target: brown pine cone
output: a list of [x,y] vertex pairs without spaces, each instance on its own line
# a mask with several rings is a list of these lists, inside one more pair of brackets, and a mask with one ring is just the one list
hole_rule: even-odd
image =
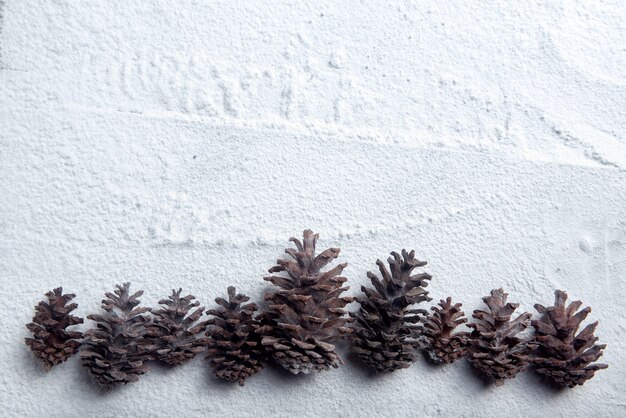
[[242,294],[236,294],[236,288],[231,286],[228,290],[228,300],[221,298],[214,300],[221,307],[209,310],[207,314],[213,316],[207,323],[211,326],[207,332],[209,349],[207,358],[217,377],[238,383],[243,386],[246,378],[262,370],[264,366],[265,354],[257,331],[260,325],[254,316],[258,306],[254,303],[245,304],[250,298]]
[[81,344],[82,333],[77,331],[67,331],[69,326],[83,323],[83,319],[69,314],[78,307],[76,303],[67,304],[76,296],[72,294],[62,294],[62,286],[46,293],[47,300],[40,301],[35,308],[36,312],[33,318],[33,322],[25,325],[33,334],[33,338],[26,338],[25,342],[36,356],[42,361],[48,371],[52,366],[62,363],[78,351]]
[[580,325],[592,310],[589,306],[577,312],[583,302],[576,301],[566,306],[567,295],[564,291],[555,290],[555,306],[545,307],[536,303],[535,307],[541,315],[540,320],[533,320],[532,324],[536,331],[536,341],[538,346],[533,361],[537,366],[537,373],[548,376],[558,384],[572,388],[577,385],[581,385],[593,377],[596,371],[607,368],[607,364],[590,364],[602,356],[606,344],[595,344],[598,339],[594,334],[598,321],[588,325],[576,336]]
[[515,319],[511,321],[511,315],[520,304],[506,302],[508,295],[501,288],[490,291],[492,295],[482,298],[489,308],[489,312],[478,310],[474,311],[473,316],[477,321],[467,325],[474,329],[470,336],[470,345],[468,357],[473,366],[494,382],[498,386],[502,385],[506,379],[515,377],[518,373],[526,369],[530,361],[529,353],[533,347],[530,343],[531,338],[521,338],[516,335],[530,326],[530,313],[522,313]]
[[359,311],[350,315],[356,319],[351,337],[352,351],[365,363],[379,372],[389,372],[408,367],[416,360],[419,346],[418,338],[420,334],[420,315],[425,315],[427,311],[420,309],[407,309],[410,305],[431,300],[425,288],[432,277],[426,273],[411,275],[414,269],[428,264],[415,258],[415,251],[408,253],[403,248],[402,257],[396,252],[392,252],[388,260],[391,273],[381,260],[376,260],[383,280],[380,280],[372,271],[367,274],[375,288],[361,287],[364,294],[356,299],[360,306]]
[[155,348],[147,336],[147,327],[150,322],[149,316],[145,314],[151,310],[145,307],[137,307],[141,302],[137,299],[144,293],[140,290],[131,296],[129,292],[129,282],[118,286],[114,293],[106,293],[107,299],[102,300],[102,307],[105,312],[101,315],[92,314],[87,317],[96,322],[97,327],[89,330],[84,335],[84,340],[81,355],[83,366],[87,368],[98,382],[106,387],[112,387],[137,381],[148,369],[143,363],[152,359],[152,354]]
[[152,311],[152,322],[148,328],[148,332],[156,347],[155,355],[159,360],[171,365],[179,365],[193,358],[197,354],[205,350],[207,342],[203,335],[206,331],[207,321],[197,322],[204,312],[204,307],[200,307],[189,313],[193,309],[200,305],[193,295],[181,296],[182,289],[180,287],[177,291],[173,289],[171,295],[166,299],[160,300],[159,304],[164,305],[162,309]]
[[425,344],[425,349],[429,359],[436,364],[447,363],[451,363],[466,355],[469,336],[469,332],[459,332],[453,333],[457,326],[467,322],[467,318],[464,317],[464,313],[461,309],[462,303],[452,304],[449,296],[445,301],[441,300],[438,305],[430,308],[434,311],[424,322],[424,329],[422,333]]
[[297,248],[284,250],[293,259],[281,259],[268,271],[272,273],[285,272],[282,276],[271,276],[263,278],[281,289],[267,293],[264,298],[269,302],[268,311],[262,314],[262,344],[278,364],[295,374],[317,372],[339,366],[343,362],[335,351],[335,347],[332,343],[351,331],[345,324],[350,321],[343,308],[354,299],[339,295],[350,288],[343,285],[348,279],[339,276],[347,264],[340,264],[328,271],[320,270],[339,255],[340,248],[330,248],[316,255],[315,248],[318,235],[309,230],[304,230],[302,242],[294,237],[290,239]]

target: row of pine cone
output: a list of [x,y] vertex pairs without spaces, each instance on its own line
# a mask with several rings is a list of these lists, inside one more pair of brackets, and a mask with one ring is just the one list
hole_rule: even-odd
[[[148,370],[145,361],[156,360],[176,366],[205,351],[216,376],[243,385],[246,378],[262,370],[266,362],[271,359],[294,374],[318,372],[342,365],[333,343],[347,337],[353,351],[363,363],[380,372],[389,372],[411,366],[421,349],[433,363],[449,363],[465,356],[477,370],[498,386],[533,364],[537,372],[564,386],[581,385],[607,364],[593,364],[601,355],[605,345],[594,344],[599,339],[593,335],[597,322],[588,325],[577,335],[580,324],[590,312],[590,307],[579,310],[581,301],[566,304],[567,294],[557,289],[554,306],[534,305],[541,316],[532,321],[530,312],[511,318],[519,304],[507,302],[507,294],[500,288],[483,298],[488,309],[473,311],[474,322],[466,324],[472,332],[454,331],[467,321],[459,303],[453,303],[449,297],[431,308],[432,313],[414,306],[430,300],[425,289],[431,276],[413,271],[427,263],[416,259],[413,251],[392,252],[387,264],[376,261],[380,274],[367,273],[373,287],[362,287],[362,295],[356,298],[358,312],[348,314],[344,309],[354,298],[340,295],[349,288],[341,274],[347,263],[323,269],[340,254],[339,248],[330,248],[318,254],[314,251],[318,235],[305,229],[302,240],[291,238],[295,248],[285,249],[290,258],[278,260],[266,279],[278,288],[266,294],[267,308],[262,312],[244,295],[229,286],[227,298],[216,298],[218,307],[207,311],[209,319],[202,321],[204,310],[192,295],[181,296],[181,289],[175,291],[155,309],[140,306],[141,291],[131,294],[128,282],[119,286],[102,301],[103,313],[88,315],[96,326],[84,333],[68,330],[70,326],[82,323],[83,319],[70,314],[78,305],[70,302],[76,295],[64,293],[58,288],[46,294],[47,299],[37,305],[33,322],[26,326],[34,335],[25,342],[48,369],[79,352],[83,364],[98,382],[108,387],[135,381]],[[535,330],[532,336],[522,332],[531,326]]]

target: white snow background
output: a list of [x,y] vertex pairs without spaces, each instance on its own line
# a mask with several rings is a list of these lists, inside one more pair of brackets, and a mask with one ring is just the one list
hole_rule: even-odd
[[[0,417],[383,416],[460,416],[625,417],[626,179],[626,7],[623,1],[313,1],[68,1],[0,0],[0,275],[1,281]],[[272,366],[247,381],[245,388],[216,381],[202,357],[173,370],[156,365],[138,382],[103,395],[75,358],[45,374],[23,342],[35,303],[57,285],[77,294],[78,315],[99,312],[102,295],[124,280],[145,291],[142,301],[150,307],[180,285],[210,308],[231,283],[260,302],[268,285],[261,277],[305,227],[320,233],[320,247],[339,246],[353,295],[368,281],[365,273],[392,250],[415,249],[434,278],[429,288],[434,303],[449,295],[463,303],[466,313],[482,306],[481,297],[501,285],[521,308],[534,313],[533,303],[551,304],[555,287],[593,307],[589,320],[600,320],[597,334],[608,346],[602,361],[611,365],[582,387],[558,392],[529,371],[499,387],[485,385],[464,361],[439,369],[421,359],[409,369],[373,377],[340,347],[346,366],[313,376],[291,376]]]

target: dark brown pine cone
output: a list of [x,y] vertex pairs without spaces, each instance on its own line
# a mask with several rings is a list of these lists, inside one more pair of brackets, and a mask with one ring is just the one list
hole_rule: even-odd
[[83,319],[69,314],[78,307],[76,303],[67,304],[76,296],[72,294],[62,294],[62,286],[46,293],[47,300],[40,301],[35,308],[36,312],[33,318],[33,322],[25,325],[33,334],[33,338],[26,338],[25,342],[36,356],[42,361],[48,371],[52,366],[62,363],[78,351],[81,344],[82,333],[77,331],[67,331],[69,326],[83,323]]
[[592,310],[589,306],[577,312],[583,302],[576,301],[566,306],[567,295],[564,291],[556,290],[554,306],[546,307],[536,303],[535,307],[541,315],[540,320],[533,320],[532,324],[536,331],[536,341],[538,346],[533,361],[537,366],[536,371],[540,374],[548,376],[558,384],[572,388],[577,385],[581,385],[593,377],[596,371],[607,368],[606,364],[591,364],[602,356],[605,344],[595,344],[598,339],[594,334],[598,321],[588,325],[576,336],[580,325]]
[[228,300],[221,298],[214,300],[221,307],[209,310],[207,314],[213,316],[208,322],[210,326],[207,332],[209,349],[207,358],[212,369],[217,377],[238,383],[243,386],[246,378],[262,370],[264,366],[265,354],[260,342],[260,338],[257,332],[260,325],[254,317],[257,306],[254,302],[245,304],[250,298],[242,294],[236,294],[235,286],[228,289]]
[[503,384],[506,379],[515,377],[518,373],[526,369],[530,361],[530,352],[533,347],[529,343],[532,338],[519,338],[517,334],[529,327],[531,314],[525,312],[512,321],[511,316],[519,304],[506,302],[508,295],[500,288],[491,291],[491,295],[483,298],[490,311],[475,310],[473,316],[477,321],[467,325],[474,329],[470,336],[470,345],[468,358],[472,365],[486,376],[498,386]]
[[363,294],[356,299],[360,306],[359,312],[350,314],[356,319],[351,337],[352,351],[365,363],[379,372],[389,372],[408,367],[416,360],[419,346],[418,338],[420,334],[420,315],[425,315],[427,311],[420,309],[407,309],[410,305],[431,300],[425,288],[432,277],[427,273],[411,274],[415,268],[425,266],[426,262],[415,259],[415,251],[408,253],[403,248],[402,257],[396,252],[391,253],[392,257],[388,258],[390,272],[381,260],[377,261],[382,280],[370,271],[367,274],[375,288],[361,287]]
[[469,332],[453,332],[457,326],[467,322],[467,318],[464,317],[464,313],[461,309],[462,303],[452,304],[450,296],[445,301],[441,300],[438,305],[430,308],[435,311],[424,320],[424,328],[422,333],[425,344],[425,349],[429,359],[435,364],[446,363],[451,363],[466,355],[469,336]]
[[140,290],[131,296],[129,292],[129,282],[117,287],[114,293],[106,293],[107,299],[102,300],[102,307],[105,312],[101,315],[92,314],[87,317],[96,322],[96,327],[87,331],[84,335],[84,340],[81,355],[83,366],[87,368],[98,382],[106,387],[112,387],[137,381],[148,369],[143,363],[148,360],[152,359],[152,354],[155,348],[147,336],[147,327],[150,321],[149,315],[144,315],[151,310],[145,307],[137,307],[141,302],[137,299],[144,293]]
[[[206,349],[207,339],[203,337],[207,326],[207,321],[197,322],[204,312],[204,307],[199,307],[200,303],[191,295],[181,297],[182,288],[177,290],[172,290],[172,294],[168,298],[159,301],[163,308],[152,311],[152,322],[148,328],[151,337],[156,348],[155,355],[159,360],[171,365],[179,365],[191,359]],[[190,313],[193,308],[197,309]]]
[[341,249],[331,248],[316,255],[315,248],[318,235],[309,230],[304,230],[302,242],[294,237],[290,239],[297,247],[284,250],[293,259],[279,259],[276,266],[270,268],[269,273],[286,273],[280,277],[275,275],[264,278],[280,289],[273,292],[266,293],[265,298],[269,303],[268,310],[262,314],[262,344],[278,364],[295,374],[317,372],[339,366],[342,362],[332,343],[351,331],[345,324],[350,321],[343,308],[354,299],[339,295],[350,288],[343,285],[348,279],[339,276],[347,264],[340,264],[328,271],[320,270],[338,256]]

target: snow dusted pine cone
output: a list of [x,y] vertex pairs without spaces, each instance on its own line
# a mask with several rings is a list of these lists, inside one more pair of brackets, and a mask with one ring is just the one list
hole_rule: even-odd
[[258,306],[254,303],[243,304],[251,298],[242,294],[236,294],[236,288],[231,286],[228,290],[228,300],[221,298],[215,300],[220,307],[216,309],[211,309],[206,313],[213,317],[207,322],[211,325],[207,332],[209,349],[207,358],[217,377],[238,383],[243,386],[246,378],[262,370],[266,356],[260,341],[257,331],[260,325],[254,316]]
[[339,295],[350,288],[343,285],[347,279],[339,276],[347,264],[343,263],[326,272],[320,270],[339,255],[340,248],[330,248],[316,255],[315,248],[318,235],[309,230],[304,230],[302,242],[295,238],[289,238],[297,247],[284,250],[293,259],[279,259],[276,266],[270,268],[269,273],[287,273],[280,276],[274,275],[264,278],[280,289],[276,291],[267,293],[264,298],[268,301],[268,311],[262,314],[262,344],[278,364],[295,374],[317,372],[339,366],[343,362],[335,351],[335,347],[332,343],[351,331],[345,324],[350,321],[343,308],[354,299]]
[[69,326],[83,323],[83,319],[69,314],[78,307],[76,303],[67,304],[76,295],[62,293],[62,286],[46,293],[47,300],[40,301],[35,308],[36,312],[33,318],[33,322],[25,325],[33,334],[33,338],[26,338],[25,342],[33,352],[43,363],[48,371],[52,366],[62,363],[78,351],[81,344],[82,333],[77,331],[67,331]]
[[363,296],[356,298],[361,307],[358,312],[351,314],[356,320],[351,337],[352,351],[365,363],[379,372],[391,372],[401,368],[407,368],[416,360],[419,344],[418,339],[421,328],[418,324],[421,320],[420,315],[425,315],[427,311],[420,309],[407,309],[410,305],[431,300],[425,288],[432,277],[426,273],[412,274],[414,269],[428,264],[415,258],[415,251],[408,253],[403,248],[401,257],[396,251],[391,253],[392,257],[388,258],[389,271],[381,260],[377,261],[382,280],[370,271],[367,274],[375,288],[362,287]]
[[[172,294],[167,298],[158,302],[164,307],[158,310],[153,310],[152,322],[148,328],[151,337],[156,347],[155,355],[159,360],[171,365],[179,365],[191,359],[206,349],[207,339],[203,337],[207,326],[207,321],[197,322],[204,312],[204,307],[199,307],[200,303],[191,295],[181,297],[182,288],[172,290]],[[190,313],[193,308],[197,309]]]
[[530,313],[522,313],[515,319],[511,321],[511,315],[520,304],[506,302],[508,295],[502,288],[491,290],[491,295],[483,298],[490,311],[475,310],[473,316],[477,321],[467,325],[474,330],[470,336],[470,345],[468,358],[472,365],[486,376],[498,386],[502,385],[506,379],[515,377],[518,373],[526,369],[530,361],[529,355],[533,345],[529,344],[531,338],[521,338],[516,335],[530,326]]
[[538,346],[533,361],[537,366],[537,373],[548,376],[558,384],[572,388],[577,385],[581,385],[593,377],[596,371],[607,368],[607,364],[590,364],[602,356],[606,344],[596,345],[598,338],[593,335],[598,322],[587,325],[581,332],[576,335],[580,325],[592,310],[589,306],[577,312],[583,302],[576,301],[566,306],[567,295],[564,291],[556,290],[554,306],[546,307],[536,303],[535,307],[541,315],[540,320],[533,320],[532,324],[536,331],[536,341]]
[[103,315],[92,314],[87,317],[96,322],[96,327],[87,331],[84,335],[84,340],[81,355],[83,366],[87,368],[98,382],[106,387],[112,387],[137,381],[148,369],[143,363],[152,359],[152,354],[155,348],[147,334],[147,327],[150,321],[149,315],[144,315],[151,310],[145,307],[137,307],[140,303],[138,297],[142,295],[143,290],[130,295],[129,291],[130,283],[116,286],[114,293],[106,293],[107,299],[102,300],[102,307],[105,311]]
[[451,363],[466,355],[469,332],[453,332],[457,326],[467,322],[467,318],[464,317],[464,313],[461,309],[462,303],[452,304],[450,296],[445,301],[441,300],[438,305],[431,308],[434,312],[428,316],[424,322],[424,328],[422,333],[425,344],[425,349],[429,359],[436,364],[447,363]]

